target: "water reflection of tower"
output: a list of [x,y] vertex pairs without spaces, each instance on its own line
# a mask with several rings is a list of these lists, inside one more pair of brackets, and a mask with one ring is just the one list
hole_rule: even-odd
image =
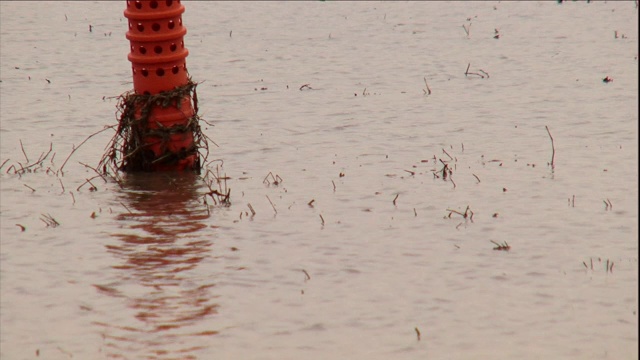
[[204,258],[211,258],[212,234],[206,231],[208,215],[198,191],[201,183],[197,175],[186,173],[146,174],[128,174],[123,189],[123,204],[130,210],[118,216],[125,231],[112,235],[118,239],[117,243],[109,243],[106,247],[119,261],[111,267],[118,270],[114,280],[107,284],[95,284],[96,288],[103,294],[124,299],[124,303],[116,309],[103,309],[112,315],[108,321],[97,323],[101,327],[105,341],[105,351],[110,357],[121,358],[186,359],[195,358],[193,354],[206,349],[207,337],[215,335],[218,331],[211,329],[212,321],[206,321],[217,313],[218,306],[214,301],[216,296],[210,292],[216,283],[198,266]]

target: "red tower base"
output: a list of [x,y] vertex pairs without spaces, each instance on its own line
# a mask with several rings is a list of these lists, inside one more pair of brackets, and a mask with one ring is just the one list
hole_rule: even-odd
[[208,149],[208,145],[199,125],[200,120],[196,112],[197,106],[196,83],[189,81],[186,85],[178,87],[171,91],[165,91],[154,95],[138,94],[133,91],[122,95],[118,104],[119,124],[108,150],[103,157],[99,166],[105,174],[108,168],[117,171],[131,172],[176,171],[192,171],[199,172],[201,168],[200,148]]

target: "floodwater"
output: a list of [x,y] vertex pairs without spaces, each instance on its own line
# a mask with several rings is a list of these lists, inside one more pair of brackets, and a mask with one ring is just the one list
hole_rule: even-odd
[[114,132],[102,128],[115,124],[116,97],[132,88],[123,2],[9,2],[1,1],[0,252],[0,358],[8,359],[638,359],[638,10],[636,2],[185,2],[187,66],[198,87],[201,116],[211,124],[202,126],[213,141],[207,169],[224,177],[232,198],[230,207],[202,201],[208,189],[200,177],[187,174],[126,175],[121,185],[96,177],[94,170]]

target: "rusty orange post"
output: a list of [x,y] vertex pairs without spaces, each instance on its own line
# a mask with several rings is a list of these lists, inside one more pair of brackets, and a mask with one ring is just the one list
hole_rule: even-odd
[[[184,37],[187,31],[181,19],[186,7],[178,0],[127,0],[124,15],[128,20],[128,30],[125,37],[130,41],[130,52],[127,59],[132,63],[134,96],[138,97],[133,103],[132,115],[135,119],[134,126],[138,128],[139,134],[138,139],[128,139],[140,143],[128,154],[124,154],[129,158],[124,162],[123,171],[166,171],[199,170],[199,156],[196,144],[193,121],[197,122],[197,99],[195,95],[195,84],[191,82],[186,65],[187,50],[184,44]],[[134,163],[130,160],[136,156],[142,156],[145,160]]]

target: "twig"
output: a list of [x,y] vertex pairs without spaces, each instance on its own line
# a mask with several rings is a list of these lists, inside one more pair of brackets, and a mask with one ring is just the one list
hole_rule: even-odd
[[336,185],[334,181],[332,179],[333,188],[334,193],[336,190]]
[[479,184],[481,182],[478,176],[474,174],[472,174],[478,181]]
[[43,216],[39,219],[42,221],[47,225],[47,227],[51,226],[52,227],[56,227],[60,225],[60,223],[55,220],[50,214],[40,214]]
[[44,151],[36,162],[36,163],[40,163],[46,159],[51,152],[52,150],[52,143],[50,143],[50,147],[49,150],[45,156]]
[[548,126],[545,125],[545,127],[551,140],[552,149],[552,153],[551,166],[553,170],[555,167],[554,158],[555,160],[555,151],[554,140],[552,136],[548,127]]
[[468,205],[465,210],[464,214],[464,218],[467,218],[469,213],[471,213],[470,221],[471,219],[472,221],[473,213],[471,210],[469,205]]
[[420,341],[421,337],[421,334],[418,328],[416,327],[415,326],[415,331],[417,336],[417,340]]
[[6,159],[0,166],[0,169],[7,163],[10,159]]
[[431,95],[432,92],[429,86],[428,85],[427,81],[426,76],[423,78],[427,89],[425,92],[426,95]]
[[104,176],[95,168],[81,162],[77,162],[84,166],[91,169],[92,170],[101,177],[104,181],[106,183],[108,182]]
[[272,207],[275,213],[276,215],[277,213],[277,211],[275,206],[271,200],[270,199],[268,195],[266,195],[266,196]]
[[33,188],[25,184],[23,184],[24,186],[32,190],[32,192],[33,192],[37,191]]
[[310,280],[311,278],[307,271],[304,269],[302,269],[302,270],[306,277],[305,281]]
[[447,175],[447,170],[450,170],[447,163],[446,163],[440,159],[439,160],[443,165],[443,169],[441,170],[442,174],[442,179],[446,181]]
[[278,185],[284,180],[278,175],[276,173],[275,177],[274,174],[270,171],[265,177],[263,180],[263,183],[265,183],[268,185],[272,184],[271,183],[268,179],[270,175],[273,182],[273,184],[277,186]]
[[468,63],[468,66],[465,72],[465,76],[472,75],[476,75],[482,78],[486,77],[485,76],[474,72],[470,72],[468,71],[470,67],[470,63]]
[[496,247],[494,247],[494,250],[507,251],[511,250],[510,249],[510,246],[508,245],[506,241],[501,244],[498,243],[492,240],[490,240],[492,243],[496,245]]
[[70,154],[68,156],[63,163],[59,170],[61,173],[63,169],[67,162],[76,150],[81,147],[84,143],[94,136],[99,134],[108,129],[113,129],[114,125],[112,126],[108,126],[99,131],[96,132],[90,135],[84,140],[76,147],[74,147]]
[[[67,351],[59,346],[57,346],[57,349],[67,356],[69,356],[69,358],[73,358],[73,354]],[[90,26],[91,28],[91,25]]]
[[453,160],[453,156],[452,158],[447,151],[443,148],[442,149],[443,153],[444,153],[451,159],[449,160]]
[[[43,158],[40,160],[39,160],[36,162],[23,168],[21,168],[21,172],[25,173],[28,169],[30,173],[31,172],[30,168],[35,167],[37,165],[42,165],[42,161],[45,159]],[[35,172],[35,169],[34,170]]]
[[466,35],[469,36],[470,36],[470,29],[471,23],[469,23],[469,27],[468,28],[463,24],[462,26],[465,31]]
[[321,219],[321,223],[323,227],[325,225],[325,221],[322,215],[323,214],[319,214],[319,215]]
[[314,204],[315,199],[312,199],[312,200],[308,202],[308,206],[311,207],[313,207],[313,202]]
[[473,217],[474,213],[473,212],[470,208],[470,206],[467,206],[464,213],[462,213],[458,211],[450,209],[446,209],[446,211],[449,211],[449,213],[448,217],[450,218],[453,213],[455,213],[461,216],[466,219],[469,218],[473,223]]
[[451,214],[454,213],[455,213],[466,218],[466,215],[462,213],[455,210],[450,209],[446,209],[446,211],[449,211],[449,217],[451,217]]
[[268,184],[266,185],[270,185],[270,181],[268,179],[270,174],[273,178],[273,175],[271,171],[265,176],[265,178],[263,180],[263,184],[266,183]]
[[256,212],[255,211],[250,203],[247,204],[252,214],[252,217],[255,216]]
[[572,207],[575,207],[575,195],[572,195],[572,202],[571,200]]
[[124,203],[120,202],[120,203],[124,208],[125,206],[125,209],[130,213],[128,214],[133,214],[133,213]]
[[[220,162],[220,167],[223,167],[224,166],[224,162],[223,159],[215,159],[210,161],[209,161],[206,166],[207,167],[214,162]],[[210,124],[210,126],[214,126],[212,125]],[[203,119],[202,121],[204,121]]]
[[396,201],[399,196],[399,194],[397,194],[393,200],[394,207],[395,205],[396,207]]
[[90,181],[93,179],[98,178],[96,177],[101,177],[101,175],[97,175],[89,179],[85,179],[87,180],[76,189],[78,192],[85,184],[89,183],[91,186],[89,189],[89,191],[96,191],[97,189],[97,187]]
[[75,197],[73,193],[74,192],[70,192],[70,194],[72,198],[73,202],[72,205],[75,205]]
[[[210,191],[204,195],[210,196],[216,205],[219,203],[226,206],[230,206],[230,192],[231,190],[227,188],[227,182],[228,176],[219,176],[219,168],[220,167],[216,166],[216,173],[208,169],[203,179]],[[214,181],[218,184],[218,190],[212,188]]]
[[21,149],[24,155],[28,165],[29,161],[29,160],[27,155],[24,149],[21,139],[19,140],[21,147]]

